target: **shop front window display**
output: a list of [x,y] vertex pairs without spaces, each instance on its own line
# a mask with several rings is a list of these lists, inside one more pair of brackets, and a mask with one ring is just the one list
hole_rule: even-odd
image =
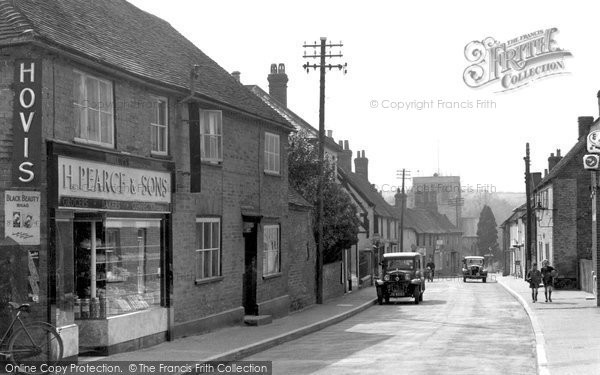
[[75,281],[77,298],[75,300],[75,319],[100,319],[141,310],[145,310],[155,306],[160,306],[161,274],[161,221],[157,219],[108,218],[102,221],[76,221],[74,227],[75,258],[76,274]]

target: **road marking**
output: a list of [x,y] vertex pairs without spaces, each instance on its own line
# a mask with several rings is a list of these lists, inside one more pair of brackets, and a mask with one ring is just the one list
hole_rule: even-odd
[[536,353],[538,369],[538,374],[543,375],[550,375],[550,370],[549,372],[545,348],[545,339],[537,317],[529,305],[522,296],[507,285],[502,281],[498,282],[512,295],[516,298],[526,311],[530,319],[534,332],[534,336],[536,340]]

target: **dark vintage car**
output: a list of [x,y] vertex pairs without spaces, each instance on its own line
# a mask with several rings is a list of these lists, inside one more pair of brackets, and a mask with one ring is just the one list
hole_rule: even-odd
[[465,283],[467,279],[481,279],[485,283],[487,279],[488,272],[484,267],[484,257],[478,256],[467,256],[463,258],[463,270],[462,268],[463,276],[463,280]]
[[423,300],[423,295],[425,288],[424,272],[422,254],[414,252],[402,252],[398,253],[389,253],[383,254],[383,259],[381,263],[382,269],[380,277],[376,279],[377,300],[380,305],[384,302],[389,303],[390,298],[414,298],[414,303],[417,304]]

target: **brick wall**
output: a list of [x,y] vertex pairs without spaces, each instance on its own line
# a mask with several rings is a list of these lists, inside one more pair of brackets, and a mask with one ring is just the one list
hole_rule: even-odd
[[299,209],[290,208],[289,213],[289,223],[290,227],[289,238],[289,253],[288,280],[290,300],[290,310],[297,310],[315,303],[316,299],[315,292],[315,283],[316,247],[313,234],[312,235],[311,215],[310,211]]
[[554,256],[553,263],[559,273],[559,277],[577,278],[578,261],[577,256],[577,195],[572,193],[577,190],[577,181],[574,179],[558,179],[553,182],[553,203],[555,209],[553,215],[553,246]]
[[[244,262],[244,239],[242,235],[241,207],[250,207],[264,216],[258,231],[258,265],[257,302],[262,302],[288,294],[288,255],[292,248],[288,238],[290,227],[287,222],[287,166],[285,157],[281,158],[282,166],[281,176],[272,176],[264,174],[264,131],[279,133],[283,156],[287,149],[287,135],[276,128],[229,112],[223,112],[223,161],[221,165],[202,163],[202,192],[189,194],[189,183],[176,194],[173,217],[173,228],[181,228],[181,236],[174,235],[174,270],[175,278],[174,291],[175,323],[183,323],[242,306]],[[199,285],[194,282],[195,266],[195,217],[208,215],[222,217],[222,279]],[[277,277],[262,279],[263,226],[269,224],[281,224],[281,267],[282,273]]]
[[342,266],[342,262],[335,262],[323,265],[323,297],[325,301],[332,298],[338,297],[344,294],[344,285],[341,281]]

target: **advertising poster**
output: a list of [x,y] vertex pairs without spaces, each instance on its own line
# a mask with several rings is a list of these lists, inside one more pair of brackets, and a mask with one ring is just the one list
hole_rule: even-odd
[[40,245],[40,192],[30,191],[5,191],[4,211],[5,215],[5,237],[11,238],[21,245]]

